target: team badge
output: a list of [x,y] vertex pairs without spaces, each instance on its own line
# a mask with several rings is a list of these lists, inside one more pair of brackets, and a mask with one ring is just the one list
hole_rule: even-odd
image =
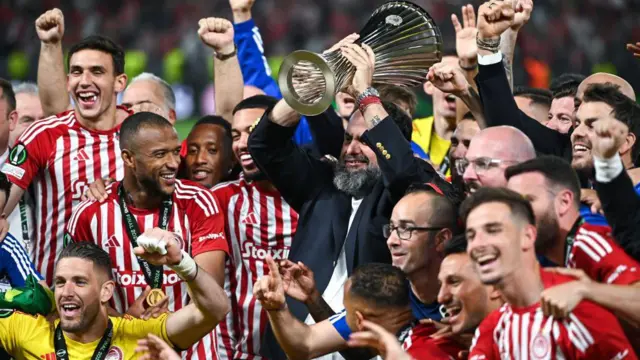
[[27,152],[26,148],[21,142],[11,149],[11,150],[9,154],[9,162],[13,165],[18,166],[23,164],[26,160],[28,155]]
[[16,311],[12,309],[0,309],[0,318],[7,318],[11,316]]
[[545,336],[541,334],[537,334],[533,339],[531,343],[531,355],[533,359],[543,359],[549,356],[551,349],[551,345],[549,339]]
[[105,360],[120,360],[124,359],[123,352],[120,348],[116,346],[112,346],[109,350],[105,358]]

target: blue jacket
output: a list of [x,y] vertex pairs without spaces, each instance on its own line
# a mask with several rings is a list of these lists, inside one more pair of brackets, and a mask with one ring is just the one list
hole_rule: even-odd
[[[251,85],[261,89],[268,95],[281,100],[282,95],[276,82],[271,76],[271,71],[264,53],[263,42],[258,28],[252,19],[242,23],[234,24],[234,29],[235,33],[234,40],[237,46],[237,54],[245,85]],[[307,120],[303,117],[300,122],[294,135],[295,142],[299,145],[307,144],[312,142],[312,135]]]
[[24,286],[26,280],[29,275],[32,275],[38,279],[43,281],[43,277],[37,272],[26,251],[22,243],[10,234],[7,234],[4,240],[0,244],[0,277],[5,276],[7,277],[9,282],[12,287],[20,287]]

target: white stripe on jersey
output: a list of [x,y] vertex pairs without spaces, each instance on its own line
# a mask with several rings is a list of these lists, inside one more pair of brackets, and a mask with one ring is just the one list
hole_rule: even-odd
[[21,275],[25,281],[28,275],[32,275],[36,278],[38,278],[37,272],[33,271],[31,266],[31,262],[27,255],[23,245],[14,237],[10,234],[7,234],[4,240],[0,243],[0,247],[4,250],[11,255],[11,257],[14,261]]
[[20,137],[20,142],[26,145],[30,143],[37,135],[45,131],[50,131],[55,128],[61,126],[68,126],[72,125],[75,121],[75,117],[73,111],[63,117],[59,118],[55,115],[45,119],[40,120],[33,125],[27,128],[24,132]]

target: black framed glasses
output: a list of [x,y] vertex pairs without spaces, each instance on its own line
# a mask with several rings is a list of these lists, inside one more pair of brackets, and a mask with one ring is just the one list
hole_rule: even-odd
[[392,232],[396,231],[397,236],[402,240],[408,240],[412,237],[413,231],[439,231],[445,227],[428,227],[406,226],[394,226],[391,224],[385,224],[382,229],[383,231],[383,235],[385,238],[389,238]]

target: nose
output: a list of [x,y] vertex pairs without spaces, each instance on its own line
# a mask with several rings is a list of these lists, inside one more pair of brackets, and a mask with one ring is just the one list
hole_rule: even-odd
[[467,149],[462,143],[458,144],[454,151],[452,152],[452,156],[455,160],[464,158],[465,157],[467,152]]
[[353,155],[358,155],[362,153],[362,151],[361,147],[363,144],[359,141],[355,139],[353,139],[348,145],[346,150],[346,154]]
[[166,164],[166,167],[171,170],[177,170],[180,164],[181,160],[180,155],[178,154],[171,153],[169,156],[169,158]]
[[546,124],[547,127],[554,130],[558,131],[558,122],[556,117],[551,118]]
[[90,71],[84,71],[81,76],[80,79],[79,85],[82,86],[90,86],[92,83],[92,76]]
[[447,285],[443,283],[440,288],[438,293],[437,298],[438,303],[444,305],[448,304],[451,300],[452,296],[450,291],[448,285]]
[[64,297],[70,297],[74,295],[75,293],[75,286],[73,282],[71,281],[67,281],[61,290],[61,296]]
[[465,170],[463,174],[463,178],[464,182],[468,182],[471,181],[479,179],[475,170],[475,165],[474,167],[473,163],[469,163]]
[[575,127],[571,137],[572,139],[573,140],[577,138],[583,138],[587,137],[586,126],[583,124],[581,124]]
[[389,249],[394,248],[398,246],[400,246],[401,241],[397,236],[397,232],[394,230],[393,232],[392,230],[387,240],[387,244]]
[[198,150],[197,154],[196,155],[196,164],[207,164],[208,162],[208,155],[206,150]]
[[240,151],[246,151],[248,148],[248,138],[250,136],[246,133],[242,133],[236,142],[236,145]]

